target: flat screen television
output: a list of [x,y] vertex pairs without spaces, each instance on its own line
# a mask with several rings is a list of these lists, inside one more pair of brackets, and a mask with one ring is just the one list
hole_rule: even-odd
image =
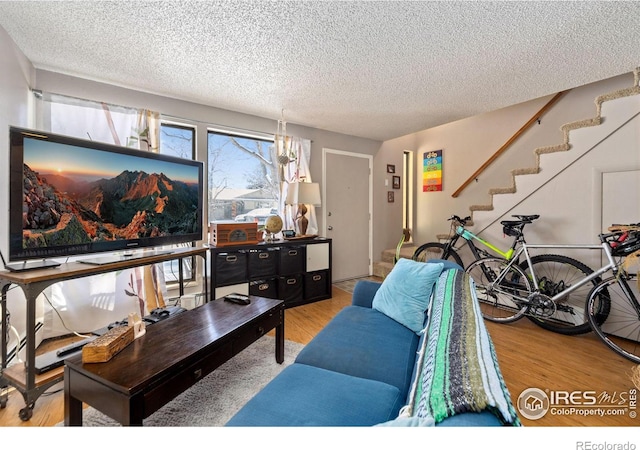
[[9,162],[10,166],[9,261],[19,261],[104,252],[164,246],[201,240],[203,235],[203,166],[201,162],[39,131],[10,127]]

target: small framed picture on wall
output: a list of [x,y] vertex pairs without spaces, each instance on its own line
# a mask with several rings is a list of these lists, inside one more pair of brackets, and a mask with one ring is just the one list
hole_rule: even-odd
[[387,173],[395,173],[395,165],[387,164]]
[[394,192],[392,191],[388,191],[388,202],[390,203],[394,202]]
[[392,183],[393,189],[400,189],[400,176],[393,176],[392,179]]

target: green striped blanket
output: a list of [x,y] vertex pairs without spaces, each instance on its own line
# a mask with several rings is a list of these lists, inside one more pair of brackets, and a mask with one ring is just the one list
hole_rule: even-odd
[[494,348],[480,312],[473,281],[467,274],[459,270],[444,270],[439,279],[431,300],[428,325],[425,331],[427,335],[420,349],[417,367],[421,368],[415,379],[408,404],[401,415],[439,422],[458,413],[487,410],[492,412],[505,424],[517,426],[521,425],[512,403],[497,362]]

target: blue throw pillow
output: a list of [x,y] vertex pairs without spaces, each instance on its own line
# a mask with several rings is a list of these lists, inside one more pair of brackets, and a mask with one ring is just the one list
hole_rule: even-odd
[[424,314],[429,304],[433,287],[443,269],[443,263],[426,263],[403,258],[397,262],[376,293],[372,303],[372,308],[379,311],[410,329],[417,334],[424,328]]

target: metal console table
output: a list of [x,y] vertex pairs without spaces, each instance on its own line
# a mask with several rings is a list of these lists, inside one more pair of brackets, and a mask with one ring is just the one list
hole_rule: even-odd
[[[136,259],[126,260],[100,265],[94,265],[77,262],[63,263],[59,267],[15,272],[0,270],[0,280],[2,315],[2,330],[7,330],[7,293],[10,285],[18,285],[22,290],[26,299],[26,365],[18,364],[7,367],[7,334],[3,332],[1,338],[1,346],[2,364],[0,372],[0,408],[5,408],[8,399],[7,386],[13,386],[22,394],[26,406],[20,410],[19,415],[22,421],[28,421],[32,416],[36,400],[49,388],[62,380],[64,375],[64,366],[39,375],[34,370],[36,351],[35,339],[36,315],[36,299],[46,288],[58,282],[168,261],[200,255],[204,261],[204,273],[207,274],[207,257],[208,247],[185,247]],[[203,279],[206,302],[209,298],[206,275]],[[181,295],[183,292],[183,284],[182,269],[179,273]]]

